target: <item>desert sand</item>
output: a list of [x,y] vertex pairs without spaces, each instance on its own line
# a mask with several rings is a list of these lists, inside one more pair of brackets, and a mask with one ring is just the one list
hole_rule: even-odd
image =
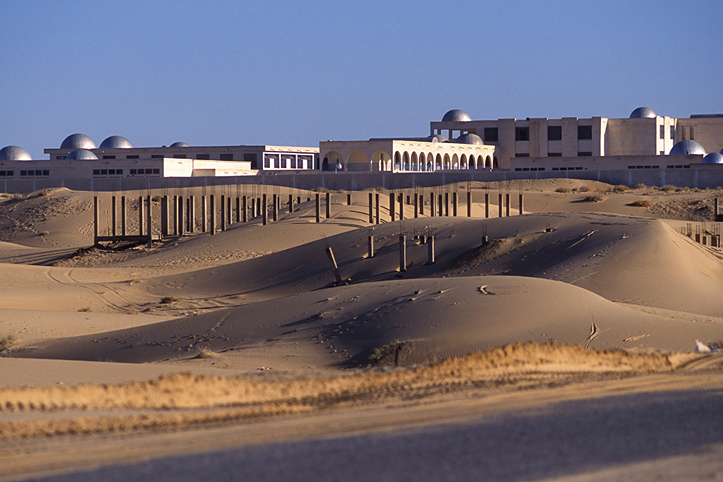
[[[100,197],[105,232],[112,193],[73,192],[63,188],[0,199],[0,479],[14,479],[179,454],[431,425],[444,422],[463,423],[467,414],[523,413],[528,408],[574,400],[657,392],[684,393],[721,388],[723,362],[717,353],[696,353],[696,347],[719,347],[723,339],[723,250],[694,240],[687,232],[720,233],[720,225],[712,222],[714,201],[723,191],[611,186],[597,182],[562,179],[508,183],[466,184],[436,188],[435,194],[472,191],[471,218],[462,203],[456,216],[430,216],[428,203],[423,215],[415,218],[413,205],[404,205],[404,220],[391,220],[387,191],[381,190],[380,224],[369,224],[368,191],[354,192],[349,206],[346,193],[332,193],[331,217],[316,224],[314,193],[259,185],[252,190],[302,198],[292,214],[283,206],[279,219],[264,226],[258,217],[213,234],[197,232],[140,245],[119,244],[93,248],[93,195]],[[498,193],[511,193],[511,215],[498,217]],[[400,235],[406,235],[406,267],[400,268]],[[326,250],[332,250],[342,282],[337,282]],[[325,432],[312,428],[315,419],[335,428]],[[435,262],[429,263],[429,240],[433,235]],[[128,231],[138,230],[137,218],[129,217]],[[485,217],[484,194],[490,195],[489,218]],[[517,195],[524,195],[523,213],[518,210]],[[369,253],[369,236],[374,236],[374,256]],[[223,438],[209,435],[223,429]]]

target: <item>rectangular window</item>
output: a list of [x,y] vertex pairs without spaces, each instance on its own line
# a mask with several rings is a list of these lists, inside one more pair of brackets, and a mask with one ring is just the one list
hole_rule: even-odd
[[292,169],[296,169],[296,158],[294,157],[293,156],[290,160],[290,166]]
[[664,125],[660,125],[659,128],[659,138],[661,139],[665,139],[665,127]]
[[130,175],[136,175],[137,172],[136,169],[130,169]]
[[57,156],[56,159],[59,160],[66,160],[67,158],[67,156]]
[[562,157],[562,153],[560,152],[550,152],[549,154],[548,152],[548,157]]
[[20,176],[26,176],[28,175],[26,170],[21,170],[20,172]]
[[[311,155],[299,155],[298,158],[298,162],[297,167],[300,169],[313,169],[313,159]],[[304,161],[306,162],[306,166],[304,166]]]
[[164,156],[162,155],[151,155],[152,160],[153,159],[157,159],[164,158]]
[[557,141],[562,140],[562,126],[548,126],[548,140],[551,141]]
[[223,161],[233,161],[233,153],[223,153],[220,155],[220,159]]
[[175,154],[174,153],[173,158],[178,159],[185,159],[188,157],[184,154]]
[[521,158],[525,158],[529,157],[529,153],[516,153],[516,157]]
[[200,160],[210,160],[210,155],[208,154],[197,154],[196,156],[195,154],[195,159]]
[[123,175],[123,169],[116,169],[116,174],[119,175]]
[[587,126],[583,125],[582,126],[578,126],[578,139],[581,140],[591,140],[592,138],[592,127],[591,125]]
[[249,162],[251,163],[251,167],[252,169],[256,169],[258,168],[257,163],[257,154],[255,153],[246,153],[243,155],[243,159],[245,162]]
[[690,127],[690,135],[689,139],[692,140],[696,139],[695,138],[694,133],[694,127],[692,124]]
[[578,152],[578,157],[588,157],[592,156],[592,152]]
[[484,142],[498,142],[498,128],[494,127],[490,127],[492,128],[484,128],[483,134],[483,138]]
[[104,159],[108,159],[113,160],[111,159],[116,159],[116,156],[114,155],[103,155],[102,158]]
[[268,169],[270,166],[271,159],[269,156],[265,156],[264,161],[264,168]]
[[139,159],[139,155],[128,155],[127,154],[126,159]]
[[156,168],[152,169],[152,174],[160,175],[160,170],[159,168]]
[[146,168],[145,170],[145,174],[153,174],[153,169],[149,168]]
[[670,128],[670,139],[673,140],[675,139],[675,126],[671,125]]
[[106,175],[108,174],[107,169],[101,169],[100,172],[101,175]]
[[516,127],[515,130],[515,140],[518,141],[529,141],[529,127]]

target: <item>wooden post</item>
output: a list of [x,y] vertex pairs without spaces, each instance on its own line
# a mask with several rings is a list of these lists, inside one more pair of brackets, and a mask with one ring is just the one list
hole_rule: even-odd
[[331,193],[327,191],[326,196],[326,218],[329,219],[331,215]]
[[336,262],[331,246],[326,247],[326,252],[329,259],[332,265],[332,267],[335,277],[337,286],[343,283],[338,267],[337,262]]
[[471,190],[468,190],[467,193],[467,217],[471,217],[472,206],[472,202],[471,195],[472,195]]
[[267,194],[264,193],[262,196],[262,206],[261,206],[263,219],[262,223],[264,226],[268,224],[268,213],[267,198]]
[[[169,235],[168,212],[168,207],[169,199],[167,195],[162,196],[161,209],[161,235],[165,237]],[[125,234],[125,214],[123,214],[123,222],[122,220],[124,236]],[[122,206],[123,212],[125,209],[125,196],[122,199]]]
[[319,223],[320,221],[320,213],[321,207],[320,194],[318,193],[316,193],[316,223]]
[[427,237],[428,251],[428,263],[426,264],[434,264],[435,262],[435,240],[433,235]]
[[144,211],[144,207],[143,196],[139,196],[139,236],[143,237],[145,231],[144,224],[145,220]]
[[126,230],[127,226],[126,213],[127,209],[126,208],[126,197],[122,195],[121,200],[121,234],[124,238],[126,235]]
[[116,201],[116,197],[114,194],[111,198],[111,208],[112,214],[111,218],[112,226],[111,233],[112,231],[112,236],[115,237],[116,235],[117,217],[116,219],[117,210]]
[[396,221],[395,208],[396,202],[395,195],[392,191],[389,195],[389,203],[390,217],[392,222]]
[[372,192],[368,192],[369,204],[369,223],[373,225],[374,220],[373,213],[373,196],[374,196]]
[[373,258],[375,253],[374,248],[374,238],[373,234],[368,237],[368,256],[369,258]]
[[215,195],[210,195],[210,211],[209,215],[210,223],[210,231],[211,235],[215,235],[216,227],[216,222],[215,199]]
[[98,216],[98,208],[99,210],[98,201],[98,197],[94,195],[94,245],[97,244],[98,240],[99,233]]
[[[399,247],[400,251],[399,255],[400,267],[400,272],[405,272],[407,268],[406,249],[406,235],[400,233],[399,240]],[[402,200],[403,202],[403,197]]]

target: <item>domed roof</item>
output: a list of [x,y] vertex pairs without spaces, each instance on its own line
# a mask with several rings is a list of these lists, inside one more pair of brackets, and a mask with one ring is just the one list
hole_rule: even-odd
[[31,156],[28,151],[20,147],[11,145],[0,149],[0,161],[26,161],[31,160]]
[[471,121],[469,114],[462,110],[458,109],[452,109],[445,114],[442,119],[442,122],[464,122]]
[[190,146],[184,142],[175,142],[170,145],[171,148],[185,148]]
[[704,157],[702,160],[703,165],[704,164],[723,164],[723,154],[716,152],[712,152]]
[[455,140],[456,143],[476,145],[484,145],[483,141],[478,135],[470,133],[462,135]]
[[85,149],[76,149],[70,153],[67,157],[68,160],[97,160],[98,158],[92,151]]
[[630,114],[630,118],[653,118],[657,117],[656,113],[648,107],[638,107]]
[[436,143],[440,143],[447,142],[450,140],[447,137],[441,134],[435,134],[437,135],[432,135],[427,138],[428,142]]
[[669,155],[705,155],[706,152],[702,145],[695,141],[691,140],[682,140],[675,144],[669,153]]
[[99,148],[103,149],[120,148],[131,148],[133,147],[129,140],[121,136],[111,136],[102,141]]
[[73,150],[82,148],[85,149],[95,149],[96,145],[91,138],[84,134],[78,133],[69,136],[65,138],[61,144],[60,149],[71,149]]

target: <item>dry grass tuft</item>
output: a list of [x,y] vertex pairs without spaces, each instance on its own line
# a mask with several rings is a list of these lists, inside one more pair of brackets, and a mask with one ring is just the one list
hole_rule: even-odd
[[637,200],[627,204],[630,206],[637,207],[641,207],[648,208],[652,206],[652,203],[648,200]]
[[572,192],[571,188],[567,187],[558,187],[555,191],[555,192],[562,193],[568,193]]
[[625,185],[617,185],[613,187],[613,191],[617,193],[624,192],[626,192],[630,190],[630,187]]
[[601,202],[606,200],[607,198],[606,197],[599,194],[595,194],[593,195],[589,195],[582,199],[582,202]]
[[175,297],[171,296],[166,296],[162,298],[161,297],[160,303],[163,304],[171,304],[179,301],[179,299]]

